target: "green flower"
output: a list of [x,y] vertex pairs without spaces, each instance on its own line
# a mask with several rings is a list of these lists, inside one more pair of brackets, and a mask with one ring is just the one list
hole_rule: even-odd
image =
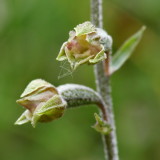
[[32,122],[31,123],[34,128],[36,124],[38,122],[48,122],[59,118],[63,115],[66,105],[66,103],[59,94],[57,90],[54,86],[49,83],[45,81],[40,79],[37,79],[30,82],[24,91],[21,96],[21,99],[17,100],[17,103],[25,107],[26,109],[25,111],[15,123],[17,125],[21,125],[28,122]]
[[68,61],[70,64],[72,69],[74,70],[80,65],[84,63],[94,64],[107,58],[106,53],[104,53],[111,49],[112,42],[112,38],[103,30],[99,28],[97,28],[90,22],[85,22],[82,24],[80,24],[76,27],[75,27],[73,31],[70,31],[68,41],[64,42],[60,50],[59,54],[57,58],[58,61],[68,60]]

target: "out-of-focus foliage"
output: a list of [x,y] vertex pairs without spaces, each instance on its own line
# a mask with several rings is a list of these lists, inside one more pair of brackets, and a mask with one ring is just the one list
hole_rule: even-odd
[[[57,78],[60,72],[60,64],[55,59],[63,42],[67,40],[68,33],[74,26],[85,21],[89,20],[89,0],[81,0],[79,4],[73,0],[67,0],[63,1],[57,0],[0,0],[0,107],[0,140],[1,144],[0,149],[0,159],[3,160],[29,160],[37,159],[42,160],[44,159],[49,160],[53,159],[58,160],[96,160],[103,159],[103,150],[100,135],[90,127],[94,122],[94,112],[98,112],[95,106],[68,110],[61,119],[52,123],[44,124],[39,124],[34,130],[30,125],[18,126],[14,126],[13,124],[23,109],[15,103],[24,88],[32,79],[41,78],[53,83],[55,86],[66,83],[80,83],[95,88],[94,81],[94,76],[92,70],[92,66],[81,66],[73,75],[73,77],[69,76],[59,80]],[[160,114],[160,74],[159,69],[160,65],[159,61],[160,57],[160,23],[159,19],[160,13],[159,7],[160,1],[156,0],[130,0],[132,1],[120,0],[108,1],[104,0],[104,27],[113,38],[113,50],[116,51],[126,38],[133,34],[140,26],[144,24],[148,27],[142,40],[138,47],[129,61],[125,64],[121,70],[114,74],[112,80],[114,105],[115,111],[119,146],[121,159],[126,160],[155,160],[160,159],[160,154],[159,150],[160,142],[160,129],[159,125],[160,119],[159,112]]]

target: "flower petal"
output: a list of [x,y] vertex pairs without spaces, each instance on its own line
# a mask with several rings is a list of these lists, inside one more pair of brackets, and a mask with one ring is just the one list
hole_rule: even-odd
[[89,62],[94,64],[99,62],[100,61],[101,61],[107,58],[107,57],[104,51],[104,47],[105,46],[101,45],[102,49],[101,50],[94,58],[89,60]]

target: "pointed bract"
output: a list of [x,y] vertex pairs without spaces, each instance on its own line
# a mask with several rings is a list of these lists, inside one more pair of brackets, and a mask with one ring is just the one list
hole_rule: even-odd
[[113,73],[119,69],[120,69],[122,65],[126,62],[133,52],[136,47],[140,41],[146,28],[144,25],[141,29],[127,40],[124,43],[120,48],[114,55],[112,59],[111,68],[111,73]]

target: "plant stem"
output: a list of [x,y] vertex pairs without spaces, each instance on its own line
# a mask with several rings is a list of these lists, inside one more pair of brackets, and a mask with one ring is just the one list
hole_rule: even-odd
[[[59,86],[58,85],[57,89],[59,93],[62,97],[67,103],[67,108],[77,107],[83,105],[93,104],[97,105],[103,114],[104,116],[108,115],[106,114],[105,105],[105,104],[101,96],[97,92],[90,88],[83,85],[73,84],[67,84]],[[108,119],[106,118],[108,117],[104,117],[104,119]]]
[[[119,160],[118,153],[117,142],[116,133],[116,129],[114,119],[114,117],[112,105],[111,88],[110,85],[110,78],[109,74],[106,74],[105,70],[109,71],[109,68],[106,69],[105,67],[108,66],[108,67],[111,65],[109,65],[111,57],[111,55],[110,54],[106,54],[108,55],[107,59],[109,60],[97,63],[94,68],[96,82],[97,90],[102,97],[105,103],[105,107],[107,115],[102,117],[107,117],[110,124],[113,130],[112,131],[109,135],[102,135],[102,139],[104,144],[105,158],[107,160]],[[91,0],[91,20],[92,22],[96,27],[103,28],[103,23],[102,18],[103,20],[102,13],[102,0]]]

